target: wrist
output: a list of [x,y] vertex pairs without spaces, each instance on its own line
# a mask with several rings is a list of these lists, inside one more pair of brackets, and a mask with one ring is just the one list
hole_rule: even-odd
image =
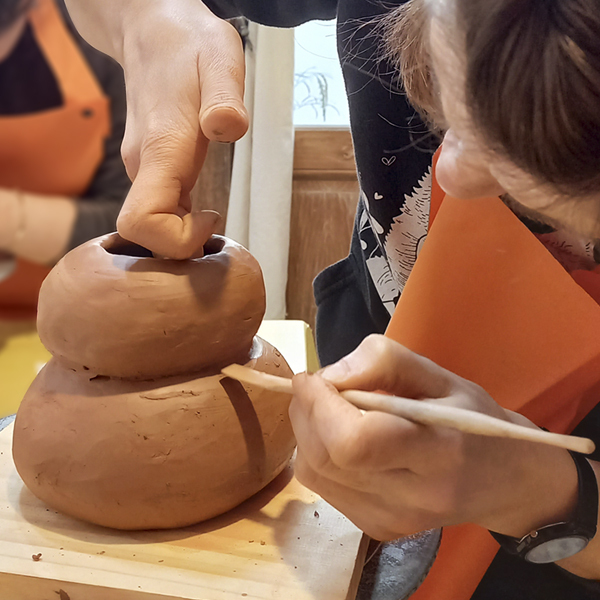
[[500,543],[504,550],[529,562],[538,563],[547,563],[561,561],[581,553],[585,550],[596,535],[598,516],[598,490],[597,477],[593,466],[584,455],[573,452],[569,452],[576,468],[578,476],[578,488],[576,505],[568,517],[558,518],[551,523],[541,527],[537,527],[524,536],[516,537],[504,535],[491,531],[492,536]]
[[[577,554],[556,563],[562,568],[580,577],[599,580],[600,578],[600,563],[598,559],[600,555],[600,531],[599,531],[584,550]],[[593,461],[589,461],[595,473],[597,482],[600,482],[600,463]],[[600,522],[596,525],[600,528]]]
[[568,451],[547,446],[539,446],[525,449],[520,455],[520,468],[504,483],[504,497],[492,514],[488,514],[484,522],[480,523],[484,527],[498,533],[520,539],[533,531],[551,524],[569,520],[577,504],[578,494],[578,480],[577,469]]

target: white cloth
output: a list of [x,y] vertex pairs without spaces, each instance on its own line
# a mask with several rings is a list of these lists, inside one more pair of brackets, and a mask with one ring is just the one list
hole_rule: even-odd
[[266,319],[283,319],[286,315],[285,297],[288,271],[289,239],[292,186],[294,133],[293,124],[294,31],[268,27],[251,23],[246,51],[246,86],[245,101],[250,114],[250,127],[248,133],[235,146],[230,197],[225,235],[246,246],[259,262],[263,271],[267,293]]

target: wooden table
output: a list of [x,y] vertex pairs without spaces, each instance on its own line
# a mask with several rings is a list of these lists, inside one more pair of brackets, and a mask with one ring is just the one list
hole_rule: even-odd
[[[334,508],[294,480],[291,466],[265,489],[237,508],[220,517],[195,526],[177,530],[140,532],[118,532],[74,520],[48,508],[24,487],[14,467],[11,452],[12,424],[0,433],[0,597],[4,600],[192,600],[230,600],[243,598],[281,600],[345,600],[355,597],[367,544],[363,534]],[[11,375],[22,380],[1,392],[15,394],[31,380],[43,362],[44,352],[34,333],[22,324],[9,336],[0,355],[0,379]],[[264,322],[259,334],[280,349],[295,372],[317,367],[311,332],[303,322]],[[19,397],[3,398],[4,412],[14,410]]]
[[0,418],[15,413],[26,391],[38,372],[49,359],[50,355],[41,343],[37,334],[34,321],[0,321]]

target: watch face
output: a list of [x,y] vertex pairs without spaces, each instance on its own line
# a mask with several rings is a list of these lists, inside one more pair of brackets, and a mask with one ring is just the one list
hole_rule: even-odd
[[527,561],[535,563],[549,563],[564,559],[577,553],[584,549],[588,545],[589,539],[579,536],[566,536],[561,538],[547,541],[540,544],[530,550],[525,557]]

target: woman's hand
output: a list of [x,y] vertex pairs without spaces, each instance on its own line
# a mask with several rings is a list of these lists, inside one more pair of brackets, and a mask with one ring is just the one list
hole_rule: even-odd
[[124,69],[127,89],[128,113],[122,152],[127,171],[133,183],[118,220],[118,230],[122,236],[163,256],[185,258],[195,255],[214,231],[217,221],[214,212],[192,211],[190,195],[204,161],[209,140],[229,142],[239,139],[248,129],[248,117],[243,102],[244,74],[244,54],[240,36],[230,24],[218,18],[198,0],[66,0],[69,10],[80,32],[94,45],[120,62]]
[[370,336],[349,356],[317,375],[299,375],[294,378],[295,395],[289,410],[298,442],[296,474],[300,481],[324,497],[370,536],[382,540],[394,539],[406,534],[442,526],[470,522],[508,535],[521,536],[540,526],[556,522],[568,516],[576,502],[577,474],[572,458],[562,449],[521,441],[464,434],[454,429],[419,425],[398,417],[378,412],[362,412],[345,401],[336,391],[346,389],[378,390],[413,399],[465,408],[534,427],[527,419],[500,408],[481,387],[459,377],[383,336]]

